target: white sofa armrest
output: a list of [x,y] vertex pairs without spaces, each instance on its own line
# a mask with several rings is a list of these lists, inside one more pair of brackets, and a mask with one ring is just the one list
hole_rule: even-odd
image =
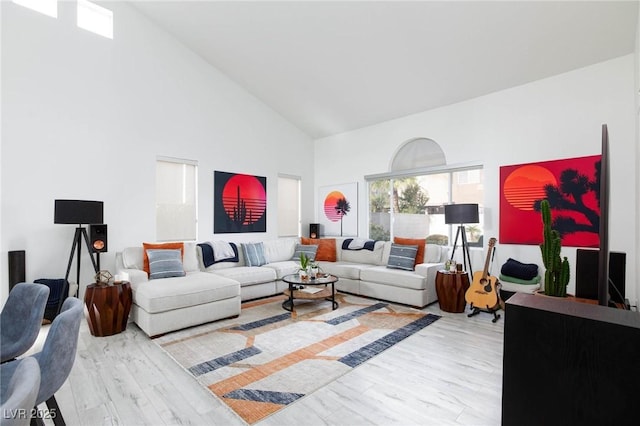
[[136,290],[138,285],[141,283],[149,281],[148,275],[145,271],[137,269],[128,269],[124,268],[117,271],[117,275],[128,274],[128,280],[130,283],[133,290]]
[[415,266],[415,273],[424,277],[431,278],[435,281],[435,276],[438,270],[444,269],[444,263],[423,263]]

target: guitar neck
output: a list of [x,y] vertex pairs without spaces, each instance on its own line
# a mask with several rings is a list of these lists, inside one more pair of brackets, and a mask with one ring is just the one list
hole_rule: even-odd
[[491,255],[496,241],[495,238],[491,238],[489,242],[488,247],[485,263],[483,273],[483,279],[486,279],[488,275],[488,272]]

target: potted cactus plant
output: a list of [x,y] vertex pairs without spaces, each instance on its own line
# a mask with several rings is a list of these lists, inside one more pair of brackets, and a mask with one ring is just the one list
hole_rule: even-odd
[[567,257],[561,258],[561,237],[557,230],[552,229],[551,209],[547,199],[541,201],[540,207],[542,215],[543,227],[543,241],[540,246],[543,262],[545,268],[544,285],[544,294],[549,296],[562,297],[567,297],[566,289],[570,278],[569,263]]

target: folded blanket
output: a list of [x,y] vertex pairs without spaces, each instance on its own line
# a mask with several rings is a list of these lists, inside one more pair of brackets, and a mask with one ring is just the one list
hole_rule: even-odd
[[356,239],[352,238],[348,238],[343,241],[342,246],[342,250],[360,250],[365,249],[373,252],[375,245],[375,240]]
[[530,280],[535,278],[538,274],[538,264],[525,264],[511,258],[509,258],[501,268],[501,273],[508,276],[524,280]]
[[236,255],[230,243],[225,241],[214,241],[212,242],[208,242],[213,248],[214,257],[215,261],[219,261],[227,259],[232,258]]
[[502,282],[508,282],[518,284],[528,285],[532,285],[540,283],[541,279],[539,275],[529,280],[525,280],[514,277],[508,276],[509,275],[500,274],[498,279]]
[[223,262],[239,262],[239,256],[237,247],[235,243],[228,243],[232,250],[235,256],[221,259],[217,259],[214,251],[214,247],[212,243],[208,242],[206,243],[200,243],[196,245],[201,248],[202,252],[203,263],[206,268],[216,263]]
[[213,248],[210,244],[204,243],[200,243],[196,245],[201,248],[202,252],[203,263],[205,267],[205,268],[210,266],[214,264],[215,262]]

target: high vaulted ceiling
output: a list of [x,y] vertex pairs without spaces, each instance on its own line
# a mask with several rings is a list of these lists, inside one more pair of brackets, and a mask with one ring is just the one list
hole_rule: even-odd
[[547,77],[634,52],[638,4],[634,1],[567,1],[497,1],[414,1],[408,2],[386,1],[282,2],[260,1],[132,1],[138,10],[172,34],[185,45],[313,138],[328,136],[461,101]]

